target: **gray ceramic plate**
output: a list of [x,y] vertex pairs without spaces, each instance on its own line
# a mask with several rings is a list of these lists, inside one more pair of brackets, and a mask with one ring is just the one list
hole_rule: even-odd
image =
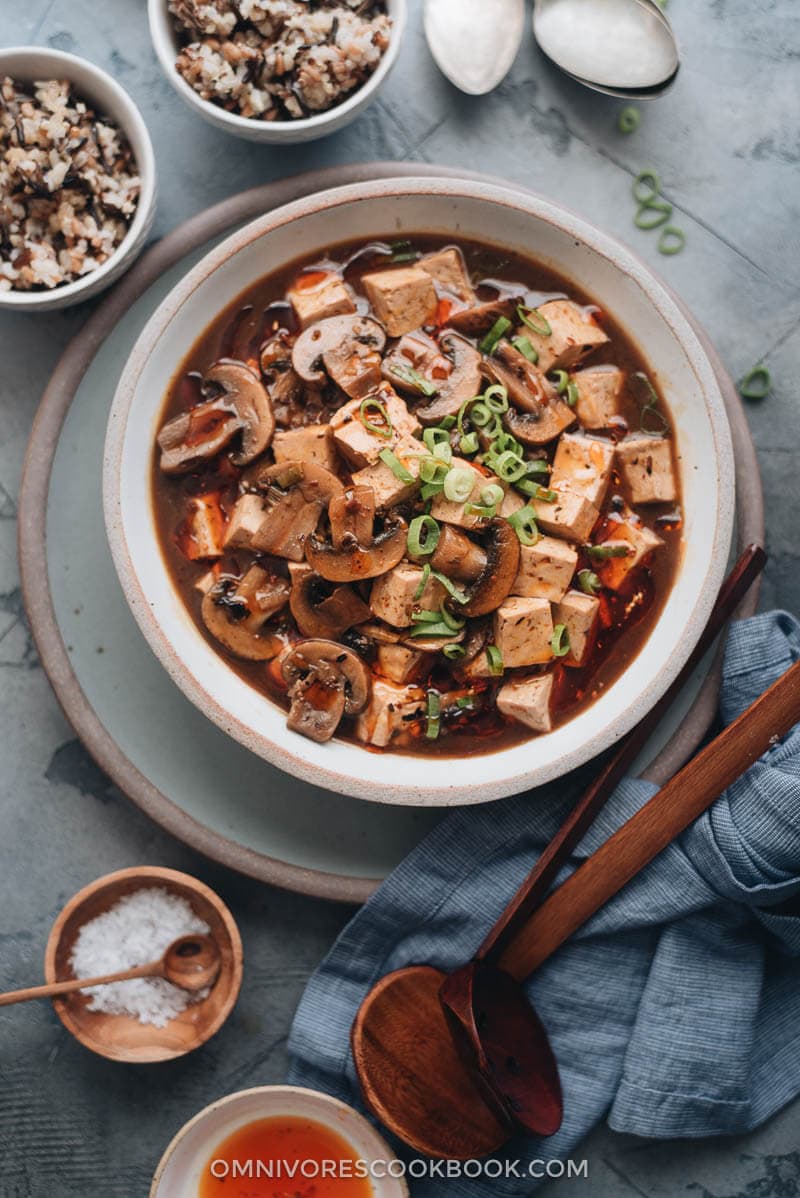
[[[26,607],[43,665],[68,718],[88,750],[125,793],[163,827],[199,851],[243,873],[296,891],[348,901],[361,901],[442,816],[443,812],[372,805],[319,790],[288,776],[230,740],[191,705],[153,658],[122,596],[105,539],[101,501],[102,450],[107,413],[122,365],[147,319],[176,281],[225,234],[255,216],[312,191],[369,178],[408,175],[408,169],[394,164],[368,164],[315,172],[243,193],[190,220],[151,249],[95,313],[65,353],[44,396],[31,436],[20,500],[20,554]],[[713,717],[719,680],[709,660],[695,678],[643,758],[649,776],[660,780],[678,769],[697,747]],[[763,507],[758,468],[744,413],[729,377],[718,367],[737,452],[738,544],[763,540]],[[414,164],[414,174],[465,174]],[[41,562],[46,555],[48,586],[42,587]],[[752,593],[744,615],[755,609],[756,595]]]

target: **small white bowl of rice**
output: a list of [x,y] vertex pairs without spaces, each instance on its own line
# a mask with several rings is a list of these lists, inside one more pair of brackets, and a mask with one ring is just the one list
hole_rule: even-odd
[[170,83],[187,104],[213,126],[248,140],[269,144],[292,144],[310,141],[331,134],[353,121],[374,100],[398,57],[407,16],[407,0],[148,0],[150,30],[156,53]]
[[146,125],[133,101],[112,77],[88,61],[64,52],[32,46],[0,49],[0,309],[43,311],[71,306],[101,292],[129,268],[144,246],[155,212],[155,158]]

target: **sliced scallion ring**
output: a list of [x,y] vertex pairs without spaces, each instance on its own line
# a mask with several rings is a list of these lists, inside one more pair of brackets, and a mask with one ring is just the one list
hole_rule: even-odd
[[540,336],[552,336],[552,327],[547,320],[537,308],[529,308],[520,304],[517,308],[517,314],[521,322],[523,323],[535,333]]
[[443,656],[449,660],[456,660],[461,658],[465,655],[465,651],[462,645],[458,643],[453,643],[444,646],[442,650]]
[[508,522],[514,529],[521,544],[528,547],[536,544],[540,536],[534,510],[527,505],[508,517]]
[[563,370],[553,370],[546,376],[555,386],[558,394],[561,395],[565,392],[569,383],[569,375],[567,371]]
[[643,170],[635,179],[632,187],[633,195],[639,204],[645,204],[659,197],[661,193],[661,182],[659,177],[653,170]]
[[771,373],[765,365],[760,364],[748,372],[739,384],[739,391],[742,397],[749,400],[762,400],[769,394],[772,384]]
[[451,632],[460,632],[465,627],[466,621],[462,618],[456,616],[448,610],[444,604],[440,607],[440,615],[442,623],[446,625]]
[[413,596],[413,601],[416,602],[420,600],[425,590],[431,575],[431,567],[429,563],[425,563],[422,569],[422,574],[418,585]]
[[429,740],[438,738],[441,728],[441,699],[439,693],[433,690],[427,691],[426,726],[426,736]]
[[480,495],[481,503],[488,507],[496,506],[502,503],[505,497],[505,493],[502,487],[495,483],[486,486],[481,490]]
[[478,435],[473,431],[462,436],[459,445],[460,452],[466,456],[476,453],[480,446]]
[[496,456],[492,455],[492,470],[505,482],[514,483],[523,478],[526,472],[526,463],[514,451],[508,450]]
[[433,457],[426,456],[421,458],[420,463],[420,479],[425,484],[437,484],[441,490],[448,471],[448,466],[445,462]]
[[419,557],[428,556],[436,550],[440,536],[440,527],[434,518],[429,515],[422,515],[414,518],[411,522],[408,533],[407,550],[412,557]]
[[447,466],[451,465],[453,455],[451,447],[449,442],[441,442],[434,446],[433,455],[437,460]]
[[470,695],[466,696],[462,696],[456,699],[455,705],[458,709],[467,711],[475,709],[475,696]]
[[477,505],[468,503],[464,507],[464,514],[468,516],[472,516],[483,519],[492,519],[496,517],[497,513],[496,505],[488,506]]
[[449,430],[442,427],[431,427],[425,429],[423,433],[423,442],[428,450],[433,453],[437,445],[442,444],[449,444],[450,438]]
[[512,326],[512,322],[505,316],[500,316],[491,329],[478,344],[479,351],[488,357],[493,353],[502,338]]
[[652,230],[664,225],[671,219],[674,209],[668,201],[658,198],[641,205],[636,214],[634,221],[637,228],[646,231]]
[[661,232],[657,246],[660,253],[665,256],[672,256],[681,252],[685,246],[686,242],[686,236],[682,230],[672,225],[665,225]]
[[453,600],[458,603],[463,604],[468,602],[469,596],[450,579],[445,575],[438,571],[433,571],[432,575],[445,589]]
[[465,503],[471,495],[475,485],[475,475],[473,470],[465,467],[452,467],[446,476],[443,487],[445,498],[454,503]]
[[571,380],[566,387],[565,401],[570,407],[575,408],[578,402],[579,396],[578,385]]
[[501,384],[494,384],[486,390],[483,397],[483,401],[490,412],[497,414],[502,414],[508,411],[509,407],[508,392],[506,387]]
[[478,428],[484,428],[493,423],[495,415],[484,401],[482,397],[474,402],[470,412],[470,418],[473,424]]
[[539,361],[539,356],[538,352],[532,344],[529,338],[524,336],[517,336],[512,341],[512,345],[532,363],[535,364]]
[[586,594],[593,596],[597,594],[601,588],[601,582],[597,574],[588,569],[583,569],[578,572],[577,578],[580,589]]
[[589,557],[593,560],[602,561],[630,556],[631,550],[631,546],[626,544],[614,543],[607,543],[598,545],[590,545],[586,546],[586,551]]
[[486,655],[490,673],[494,676],[498,676],[502,674],[504,670],[504,665],[502,655],[498,647],[493,644],[489,644],[486,649]]
[[390,449],[384,449],[379,455],[380,458],[398,480],[405,484],[410,484],[416,481],[414,476],[400,460],[396,456]]
[[570,651],[570,641],[568,629],[565,624],[561,623],[555,626],[551,641],[551,649],[554,656],[558,658],[565,657]]
[[[389,440],[393,434],[393,425],[386,406],[382,401],[374,397],[368,397],[362,401],[359,410],[359,418],[366,429],[370,432]],[[374,412],[379,417],[382,423],[376,423],[369,415]]]
[[414,387],[418,392],[426,397],[431,398],[437,394],[438,389],[433,383],[411,367],[405,367],[401,365],[392,364],[389,371],[394,377],[410,386]]
[[619,114],[617,125],[620,132],[626,135],[631,134],[637,130],[640,124],[641,116],[639,109],[634,106],[626,106]]

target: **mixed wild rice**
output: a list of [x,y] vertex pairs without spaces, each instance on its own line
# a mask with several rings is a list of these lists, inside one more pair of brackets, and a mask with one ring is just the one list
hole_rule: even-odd
[[119,129],[76,96],[67,81],[51,80],[24,85],[6,77],[0,83],[0,290],[46,290],[67,284],[93,271],[106,262],[124,238],[139,201],[140,181],[131,147]]
[[176,61],[177,70],[200,96],[242,116],[265,121],[301,119],[328,109],[340,103],[371,76],[389,45],[392,22],[380,0],[168,0],[185,43]]

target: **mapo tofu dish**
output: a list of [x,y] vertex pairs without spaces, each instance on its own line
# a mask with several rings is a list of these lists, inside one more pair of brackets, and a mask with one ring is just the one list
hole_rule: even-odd
[[636,347],[588,296],[535,262],[488,246],[418,235],[403,241],[337,246],[317,260],[298,262],[265,278],[227,309],[197,341],[170,386],[154,453],[152,489],[162,545],[173,579],[199,629],[229,666],[288,712],[288,728],[319,743],[342,736],[377,751],[466,755],[489,752],[552,730],[591,703],[621,675],[650,633],[669,591],[680,555],[681,517],[677,453],[669,412]]

